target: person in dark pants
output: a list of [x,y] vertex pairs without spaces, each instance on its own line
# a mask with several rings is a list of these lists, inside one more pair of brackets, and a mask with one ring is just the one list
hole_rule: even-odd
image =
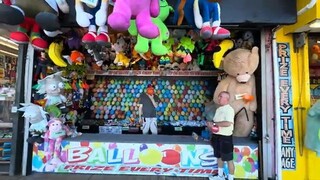
[[214,150],[214,157],[216,157],[218,161],[218,176],[209,176],[209,180],[225,180],[223,173],[224,162],[227,162],[228,167],[229,171],[228,180],[234,180],[234,171],[235,171],[233,159],[233,151],[234,147],[232,133],[233,135],[233,129],[234,119],[235,113],[233,108],[229,105],[229,101],[230,95],[227,91],[221,91],[218,97],[218,100],[220,107],[217,108],[215,115],[212,122],[206,122],[208,127],[212,132],[211,144]]
[[146,91],[140,95],[139,110],[139,121],[140,125],[142,122],[142,130],[143,134],[148,134],[150,129],[152,134],[158,134],[157,125],[156,109],[160,100],[158,96],[154,94],[154,87],[150,84],[149,84]]

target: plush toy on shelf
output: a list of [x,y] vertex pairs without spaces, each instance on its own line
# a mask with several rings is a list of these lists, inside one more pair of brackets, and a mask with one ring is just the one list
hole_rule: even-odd
[[137,40],[136,44],[134,48],[137,52],[142,54],[147,52],[149,48],[149,42],[151,47],[150,48],[152,53],[155,55],[159,56],[166,55],[168,52],[167,48],[163,45],[163,41],[167,40],[169,37],[169,31],[164,22],[172,11],[173,11],[173,7],[169,6],[166,0],[162,0],[164,1],[160,1],[160,12],[158,17],[154,18],[152,18],[152,22],[157,25],[160,31],[160,34],[156,38],[150,39],[144,37],[139,34],[137,29],[136,20],[131,20],[131,23],[129,29],[129,33],[133,36],[137,36]]
[[28,121],[31,124],[29,128],[29,130],[32,136],[27,139],[27,142],[32,144],[34,143],[38,143],[40,144],[44,142],[43,137],[43,136],[47,129],[47,122],[48,124],[47,117],[47,112],[42,109],[44,108],[40,106],[32,103],[21,103],[22,107],[17,110],[22,111],[24,112],[23,116],[27,122]]
[[112,47],[115,51],[116,52],[116,56],[113,63],[117,65],[118,66],[123,66],[128,67],[130,64],[130,59],[125,55],[124,50],[126,49],[127,45],[123,37],[121,35],[119,38],[118,36],[117,42],[112,45]]
[[315,44],[313,45],[312,46],[311,50],[310,65],[313,65],[320,64],[320,48],[319,44]]
[[[29,0],[28,1],[22,0],[12,0],[10,1],[6,0],[4,4],[0,4],[0,22],[5,24],[16,25],[20,24],[17,32],[11,32],[10,37],[12,40],[20,44],[25,44],[31,42],[33,46],[37,49],[43,50],[47,48],[47,42],[40,38],[40,28],[42,28],[47,36],[53,37],[61,33],[60,28],[60,23],[58,17],[59,8],[63,13],[69,13],[69,6],[65,0],[49,0],[45,1]],[[30,33],[30,39],[28,34],[28,33]]]
[[152,21],[152,17],[154,18],[158,16],[160,11],[159,0],[139,0],[135,1],[129,0],[116,0],[114,4],[113,12],[108,16],[108,23],[112,29],[119,31],[127,31],[130,25],[130,20],[135,18],[136,22],[137,28],[138,33],[142,36],[150,39],[158,37],[160,33],[158,28]]
[[243,49],[239,48],[228,53],[222,62],[224,71],[228,74],[227,77],[221,80],[215,90],[214,95],[214,101],[218,104],[218,94],[223,91],[228,91],[230,94],[230,104],[234,109],[236,114],[234,123],[235,123],[233,136],[243,137],[247,137],[250,133],[253,127],[254,119],[254,114],[257,108],[255,78],[254,73],[258,66],[259,62],[259,51],[257,47],[253,47],[252,50]]
[[[110,38],[108,34],[107,19],[109,0],[97,0],[93,1],[81,0],[75,0],[76,20],[78,24],[82,27],[88,27],[88,33],[87,33],[83,36],[82,41],[84,43],[92,43],[96,42],[105,45],[110,42]],[[87,10],[87,13],[85,10],[83,6],[84,5],[85,5]],[[97,27],[98,25],[99,29],[97,31]]]
[[191,53],[192,53],[195,47],[195,43],[190,37],[186,36],[185,36],[181,38],[176,50],[175,55],[175,57],[181,58],[183,59],[183,63],[187,64],[187,63],[191,61],[192,59]]

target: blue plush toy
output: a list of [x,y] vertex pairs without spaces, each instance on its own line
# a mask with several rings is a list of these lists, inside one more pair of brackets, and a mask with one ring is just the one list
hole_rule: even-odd
[[226,38],[230,36],[230,32],[226,29],[220,27],[221,22],[220,15],[220,6],[218,2],[214,2],[209,0],[178,0],[176,8],[173,19],[173,24],[181,25],[183,18],[186,18],[187,23],[196,29],[200,29],[200,34],[202,38],[206,39],[210,38],[215,39],[222,39]]
[[317,154],[317,156],[320,156],[320,101],[318,100],[310,109],[308,112],[307,117],[307,122],[305,138],[305,146],[309,149],[315,151]]

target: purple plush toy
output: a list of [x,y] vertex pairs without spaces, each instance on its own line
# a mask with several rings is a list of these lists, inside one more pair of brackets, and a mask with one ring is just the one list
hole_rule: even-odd
[[131,19],[135,19],[136,21],[138,33],[142,36],[146,38],[151,39],[155,38],[159,36],[159,30],[157,26],[153,23],[151,18],[159,15],[160,8],[159,4],[159,0],[112,0],[115,1],[113,11],[108,18],[108,23],[114,30],[121,31],[125,31],[129,29]]

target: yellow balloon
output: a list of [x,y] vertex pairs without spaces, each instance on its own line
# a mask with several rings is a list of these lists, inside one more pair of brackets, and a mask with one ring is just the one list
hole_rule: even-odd
[[38,151],[38,156],[42,159],[45,155],[44,151]]
[[235,177],[237,178],[241,178],[241,179],[246,177],[246,173],[244,169],[241,165],[236,165],[235,168]]
[[95,142],[91,143],[92,147],[97,148],[98,148],[102,147],[102,143],[100,142]]
[[161,162],[162,158],[162,153],[159,151],[155,149],[147,149],[145,150],[141,152],[140,151],[139,158],[140,162],[146,165],[155,165]]

